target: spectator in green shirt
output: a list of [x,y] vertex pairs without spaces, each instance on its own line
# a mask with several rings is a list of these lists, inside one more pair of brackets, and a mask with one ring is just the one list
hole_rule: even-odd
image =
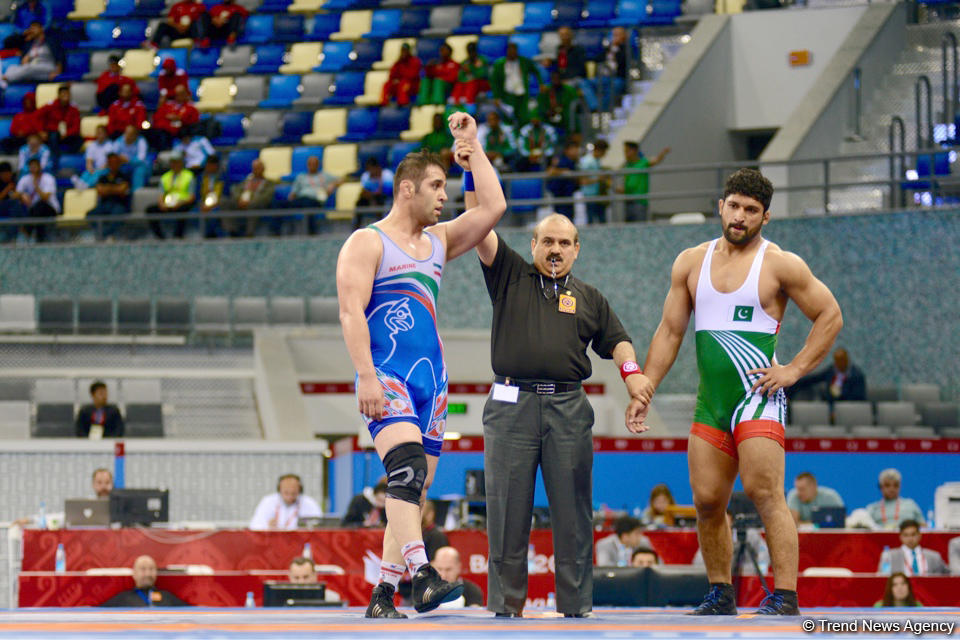
[[511,169],[516,154],[517,146],[515,142],[512,129],[508,125],[502,124],[499,113],[493,110],[487,113],[486,122],[478,127],[478,138],[489,160],[498,170],[502,171]]
[[579,96],[578,90],[574,87],[563,83],[558,72],[554,71],[550,74],[550,83],[542,88],[537,98],[537,109],[542,119],[559,130],[564,135],[568,135],[577,129],[576,124],[570,117],[570,106]]
[[461,64],[458,78],[451,95],[454,104],[475,104],[478,93],[489,91],[490,87],[488,80],[489,66],[487,59],[479,54],[476,42],[467,43],[467,57]]
[[793,489],[787,494],[787,503],[797,523],[808,523],[812,521],[812,510],[816,507],[843,507],[844,503],[838,492],[831,488],[824,486],[819,486],[814,475],[809,472],[802,472],[796,476]]
[[416,151],[423,151],[425,150],[439,154],[448,170],[452,161],[452,149],[454,142],[453,138],[446,123],[444,116],[440,113],[435,113],[433,117],[433,129],[430,133],[423,137]]
[[[624,144],[624,152],[625,162],[622,169],[649,169],[659,164],[670,151],[670,147],[665,147],[654,159],[648,159],[642,154],[638,143],[627,140]],[[624,194],[637,195],[646,195],[649,191],[649,176],[647,172],[624,175],[624,186],[619,191]],[[625,202],[625,221],[629,222],[644,221],[648,220],[648,201],[645,197],[637,200],[630,200]]]
[[515,126],[522,126],[528,122],[531,79],[537,72],[533,61],[528,58],[519,56],[517,44],[509,43],[507,47],[506,56],[497,60],[494,64],[490,77],[491,88],[497,108],[503,110],[507,116]]
[[[194,174],[184,167],[184,154],[180,151],[174,151],[170,157],[170,169],[161,176],[161,184],[162,192],[157,204],[147,208],[146,212],[150,214],[179,213],[187,212],[193,207],[195,200]],[[151,229],[156,237],[160,239],[166,238],[162,223],[155,221],[150,223]],[[184,235],[185,223],[184,218],[174,222],[174,236],[181,239]]]

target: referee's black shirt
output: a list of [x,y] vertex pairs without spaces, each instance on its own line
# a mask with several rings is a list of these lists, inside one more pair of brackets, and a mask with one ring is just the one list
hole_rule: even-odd
[[482,265],[486,285],[493,305],[493,319],[491,349],[493,371],[498,375],[521,379],[532,379],[568,382],[582,381],[590,377],[593,370],[585,349],[592,343],[593,350],[602,358],[609,359],[615,346],[621,342],[631,340],[607,301],[599,291],[571,275],[564,285],[564,277],[557,280],[557,293],[573,296],[576,301],[576,311],[572,314],[559,311],[559,299],[554,294],[554,281],[548,277],[542,277],[533,264],[527,262],[498,236],[498,249],[491,266]]

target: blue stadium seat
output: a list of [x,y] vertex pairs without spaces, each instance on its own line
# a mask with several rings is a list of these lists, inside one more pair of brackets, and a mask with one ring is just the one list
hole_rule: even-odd
[[10,136],[10,132],[12,121],[12,119],[5,118],[0,120],[0,140],[8,138]]
[[[543,184],[541,179],[537,178],[523,178],[510,181],[510,199],[539,199],[543,197]],[[514,213],[518,213],[536,211],[537,205],[512,205],[511,209]]]
[[286,13],[290,4],[292,4],[292,0],[263,0],[262,4],[256,9],[257,12],[266,14],[270,13],[277,14],[281,14]]
[[63,73],[56,79],[59,81],[77,81],[82,79],[85,74],[89,71],[89,54],[85,51],[72,51],[66,54],[66,59]]
[[10,56],[12,57],[4,58],[0,59],[0,72],[4,72],[10,67],[20,63],[21,59],[19,56]]
[[141,80],[136,83],[139,90],[140,97],[148,111],[152,111],[156,109],[159,101],[159,89],[157,80]]
[[87,40],[77,43],[79,47],[91,49],[107,49],[111,47],[113,42],[113,35],[114,21],[110,20],[96,20],[88,20],[84,25],[84,33]]
[[280,75],[270,77],[268,88],[268,96],[266,100],[261,101],[259,106],[263,108],[290,108],[294,100],[298,98],[300,94],[301,75]]
[[18,31],[13,24],[7,23],[0,23],[0,42],[1,42]]
[[118,47],[129,48],[138,47],[145,39],[145,34],[147,26],[147,20],[143,19],[132,19],[128,20],[121,20],[116,22],[115,36],[112,42],[112,46]]
[[165,13],[166,5],[165,0],[136,0],[134,10],[131,16],[152,18],[150,17],[156,17]]
[[297,42],[302,40],[304,32],[304,19],[303,15],[297,14],[279,14],[274,17],[274,36],[273,41],[278,42]]
[[412,0],[411,3],[412,6],[435,6],[449,3],[444,0]]
[[220,49],[217,47],[210,47],[206,48],[195,48],[191,50],[188,60],[190,75],[200,77],[214,75],[219,65]]
[[410,128],[410,109],[406,107],[381,107],[379,113],[376,132],[376,137],[382,139],[396,139],[400,137],[400,133]]
[[429,10],[423,10],[407,9],[401,14],[399,30],[393,35],[401,37],[412,37],[419,36],[421,31],[430,27],[430,14]]
[[539,33],[550,30],[553,24],[553,17],[552,13],[554,6],[554,2],[527,2],[524,8],[524,17],[523,21],[515,30],[522,32],[535,32]]
[[424,65],[439,56],[439,49],[445,40],[438,38],[420,38],[416,44],[416,54],[421,60]]
[[247,70],[247,73],[276,73],[282,64],[286,48],[284,44],[270,44],[256,47],[254,55],[255,61]]
[[326,42],[323,46],[321,64],[313,68],[314,71],[323,72],[338,72],[342,71],[351,63],[350,54],[353,50],[353,43],[349,42]]
[[374,63],[380,60],[382,51],[382,45],[381,41],[362,40],[354,43],[352,51],[349,55],[350,62],[345,68],[345,70],[361,70],[365,71],[370,69]]
[[604,28],[609,26],[610,21],[616,17],[616,0],[589,0],[581,13],[581,18],[578,25],[581,28]]
[[244,149],[232,151],[227,158],[226,169],[224,174],[224,178],[227,183],[231,184],[243,181],[250,172],[252,162],[259,157],[259,149]]
[[389,151],[387,165],[391,170],[395,170],[399,164],[407,154],[415,151],[421,146],[418,140],[413,142],[403,142],[395,143],[391,146]]
[[378,114],[378,109],[373,107],[366,108],[356,108],[349,111],[347,117],[347,130],[346,134],[339,137],[339,140],[345,142],[356,142],[373,138],[377,128]]
[[454,30],[454,34],[480,34],[483,26],[490,24],[492,9],[491,5],[468,4],[463,9],[460,26]]
[[604,31],[592,30],[594,31],[579,30],[575,38],[575,43],[581,45],[585,51],[585,56],[587,60],[596,60],[602,58],[604,54],[604,46],[603,42],[605,35]]
[[[328,0],[322,7],[323,10],[331,12],[338,12],[347,10],[376,8],[379,4],[379,0]],[[339,19],[339,12],[336,14]]]
[[540,55],[539,45],[540,41],[540,33],[520,33],[509,36],[509,42],[517,44],[519,56],[534,59]]
[[150,77],[155,77],[159,75],[163,63],[166,59],[171,58],[175,60],[178,69],[187,69],[188,54],[188,50],[181,48],[168,48],[166,49],[158,49],[156,53],[157,59],[157,65]]
[[107,18],[121,18],[133,15],[136,7],[135,0],[106,0],[105,9],[100,15],[100,17]]
[[273,41],[274,37],[274,15],[253,14],[248,17],[244,30],[244,32],[239,41],[240,44],[261,44]]
[[313,111],[292,111],[284,114],[281,120],[281,126],[280,135],[273,139],[273,142],[282,143],[290,143],[299,144],[304,135],[312,131],[313,115]]
[[83,154],[62,154],[59,159],[56,175],[57,184],[58,188],[72,188],[71,176],[75,175],[80,176],[85,170],[85,159]]
[[334,90],[331,96],[324,100],[324,104],[329,105],[352,105],[356,97],[364,94],[365,74],[364,72],[351,71],[337,74],[334,79]]
[[554,25],[555,27],[565,26],[576,27],[580,20],[583,7],[581,2],[577,1],[571,2],[560,2],[555,6]]
[[647,18],[647,0],[619,0],[617,8],[617,17],[610,21],[610,26],[622,26],[627,27],[636,26],[644,23]]
[[307,21],[304,37],[306,41],[327,41],[331,34],[339,31],[340,13],[315,14],[312,19]]
[[675,18],[682,13],[681,3],[680,0],[651,0],[649,10],[644,24],[653,25],[666,25],[673,24]]
[[384,39],[393,37],[400,27],[401,10],[396,8],[390,8],[386,9],[375,9],[372,14],[370,31],[364,34],[362,38],[377,38]]
[[390,150],[390,145],[386,143],[365,143],[358,146],[357,157],[358,170],[361,175],[365,168],[365,164],[368,159],[372,157],[377,159],[381,167],[388,167],[388,158]]
[[19,113],[22,109],[22,104],[23,98],[26,94],[35,90],[35,85],[25,85],[19,84],[17,85],[9,85],[2,93],[2,103],[0,103],[0,115],[13,115]]
[[479,54],[491,62],[505,56],[507,47],[508,39],[507,35],[480,35],[477,41],[477,49]]
[[292,189],[292,185],[286,184],[278,184],[275,188],[273,200],[273,205],[282,205],[288,202],[289,195]]
[[74,0],[50,0],[45,3],[51,12],[52,23],[60,23],[65,21],[67,15],[72,12],[75,6]]
[[188,87],[193,101],[197,101],[199,98],[198,93],[199,85],[200,87],[201,78],[196,77],[188,78]]
[[240,113],[227,113],[223,114],[215,114],[214,119],[220,124],[220,135],[210,142],[215,146],[234,146],[244,137],[245,133],[243,122],[244,120],[244,114]]
[[299,146],[293,148],[291,159],[291,174],[284,176],[283,180],[293,180],[298,174],[307,172],[307,161],[310,156],[317,156],[322,166],[323,150],[323,146]]

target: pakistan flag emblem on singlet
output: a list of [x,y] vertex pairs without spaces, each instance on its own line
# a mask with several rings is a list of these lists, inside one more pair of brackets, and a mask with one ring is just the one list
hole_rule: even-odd
[[751,322],[754,308],[751,306],[741,306],[739,305],[734,308],[733,321]]

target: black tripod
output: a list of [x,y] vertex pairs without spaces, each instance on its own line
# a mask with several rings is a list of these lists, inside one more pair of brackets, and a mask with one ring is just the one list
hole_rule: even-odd
[[737,544],[733,554],[734,560],[732,571],[733,577],[733,585],[736,593],[739,594],[742,571],[745,556],[749,558],[760,580],[765,593],[771,594],[764,573],[760,568],[756,550],[748,543],[747,536],[748,528],[759,528],[758,519],[754,514],[740,514],[734,515],[733,527],[736,534]]

